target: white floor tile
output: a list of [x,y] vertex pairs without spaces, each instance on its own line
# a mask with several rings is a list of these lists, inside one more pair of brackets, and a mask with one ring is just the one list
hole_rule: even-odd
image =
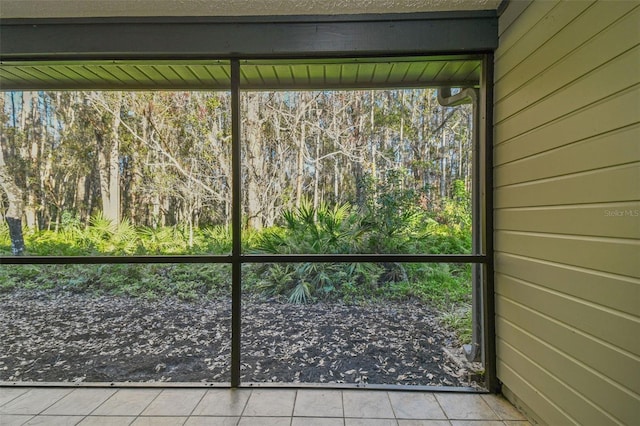
[[199,403],[207,391],[203,389],[165,389],[152,401],[142,413],[142,416],[187,416],[191,414]]
[[0,408],[0,414],[39,414],[72,391],[72,389],[64,388],[60,389],[52,388],[31,388],[29,391],[19,396],[1,407]]
[[267,416],[271,417],[292,416],[296,394],[296,390],[275,390],[259,389],[253,391],[247,403],[243,416],[253,417],[256,416]]
[[343,395],[344,413],[345,417],[354,418],[374,418],[376,419],[395,418],[387,392],[379,391],[366,391],[351,390],[347,391],[343,391]]
[[149,389],[120,389],[92,413],[95,415],[110,415],[137,416],[158,396],[161,390]]
[[342,392],[333,390],[310,390],[305,389],[298,390],[294,410],[294,416],[309,417],[344,417],[342,401]]
[[439,393],[434,396],[440,404],[448,419],[453,420],[500,420],[499,418],[484,400],[480,394]]
[[251,395],[251,390],[210,389],[204,396],[194,410],[192,414],[194,416],[240,416],[243,412],[250,395]]
[[112,396],[117,391],[114,389],[75,389],[43,412],[44,415],[87,415],[94,411],[99,406]]

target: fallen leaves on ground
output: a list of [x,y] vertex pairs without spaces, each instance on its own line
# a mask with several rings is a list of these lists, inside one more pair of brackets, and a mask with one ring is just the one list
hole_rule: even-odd
[[[50,291],[22,291],[0,294],[0,381],[87,382],[230,382],[231,326],[231,300],[212,300],[190,303],[173,299],[149,300],[115,296],[97,296]],[[454,335],[439,324],[436,313],[421,304],[413,303],[376,304],[359,306],[340,304],[293,305],[272,300],[263,301],[246,298],[242,302],[241,377],[243,382],[385,384],[480,387],[472,379],[469,369],[449,356],[456,344]]]

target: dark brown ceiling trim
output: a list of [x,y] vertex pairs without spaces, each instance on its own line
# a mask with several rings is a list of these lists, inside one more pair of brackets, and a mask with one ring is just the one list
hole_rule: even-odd
[[498,41],[498,25],[496,11],[473,11],[465,12],[370,15],[241,17],[110,18],[28,19],[0,20],[0,61],[18,60],[161,59],[197,59],[335,57],[450,54],[491,52],[496,49]]

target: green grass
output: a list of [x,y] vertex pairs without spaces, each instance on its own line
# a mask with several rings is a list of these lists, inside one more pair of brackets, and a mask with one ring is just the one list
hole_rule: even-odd
[[440,316],[440,321],[455,332],[461,344],[470,344],[472,341],[472,312],[469,306],[453,306],[448,310],[442,312]]

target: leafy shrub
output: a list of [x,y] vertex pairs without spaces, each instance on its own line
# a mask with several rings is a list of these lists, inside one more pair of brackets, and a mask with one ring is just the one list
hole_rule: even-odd
[[185,251],[186,247],[185,243],[182,239],[179,232],[173,227],[161,227],[159,228],[143,227],[138,230],[139,239],[140,237],[142,251],[147,254],[177,254]]
[[[263,232],[258,239],[255,251],[260,253],[279,254],[319,254],[358,253],[364,251],[367,228],[360,217],[348,203],[331,208],[324,204],[316,209],[306,200],[300,207],[283,212],[284,227],[274,227]],[[381,270],[377,265],[356,263],[323,263],[303,262],[295,264],[269,264],[254,266],[256,279],[255,289],[271,295],[284,295],[292,303],[304,303],[314,300],[331,300],[340,297],[342,285],[356,285],[364,290],[375,287]]]
[[[399,253],[469,253],[471,249],[471,226],[469,198],[462,182],[454,182],[452,199],[444,201],[438,209],[427,210],[419,193],[404,188],[415,188],[404,183],[409,178],[406,171],[396,170],[377,182],[369,179],[363,206],[355,206],[347,203],[334,206],[323,204],[316,208],[308,201],[282,214],[281,225],[259,231],[243,230],[243,251],[276,254]],[[468,302],[471,278],[469,265],[381,263],[301,263],[250,265],[245,266],[245,290],[275,296],[282,296],[294,303],[305,303],[317,300],[341,300],[360,303],[379,298],[403,299],[414,298],[441,307]],[[20,267],[3,270],[1,288],[6,290],[19,286],[62,287],[76,291],[108,292],[150,297],[175,296],[186,299],[228,294],[230,277],[228,265],[209,264],[193,265],[78,265],[55,269]],[[59,231],[26,232],[28,253],[38,255],[207,254],[229,254],[232,246],[231,227],[223,226],[195,229],[191,240],[187,229],[180,226],[152,228],[134,227],[126,219],[117,225],[101,215],[95,215],[86,227],[73,215],[64,213]],[[0,228],[0,252],[10,254],[10,242],[7,227],[3,224]]]
[[130,296],[151,298],[176,297],[186,300],[195,300],[202,298],[227,297],[230,293],[229,265],[215,264],[103,264],[101,265],[8,265],[0,269],[0,291],[10,291],[17,288],[36,289],[50,289],[55,288],[72,292],[103,294],[117,294]]
[[198,251],[213,254],[227,254],[232,252],[232,234],[230,226],[225,226],[219,225],[199,230],[198,234],[202,241],[201,247],[198,247]]
[[330,208],[325,203],[314,209],[309,201],[305,200],[300,207],[290,210],[285,210],[282,215],[284,223],[283,228],[276,227],[265,230],[257,239],[256,246],[256,251],[264,253],[313,254],[356,253],[362,252],[366,227],[351,205],[347,203]]
[[382,181],[373,180],[370,176],[365,180],[368,188],[366,192],[367,196],[363,209],[363,213],[370,230],[368,237],[368,251],[372,253],[414,253],[419,252],[418,245],[427,235],[427,230],[424,226],[426,212],[420,207],[419,196],[414,190],[405,188],[403,182],[407,177],[407,172],[403,170],[390,170]]

